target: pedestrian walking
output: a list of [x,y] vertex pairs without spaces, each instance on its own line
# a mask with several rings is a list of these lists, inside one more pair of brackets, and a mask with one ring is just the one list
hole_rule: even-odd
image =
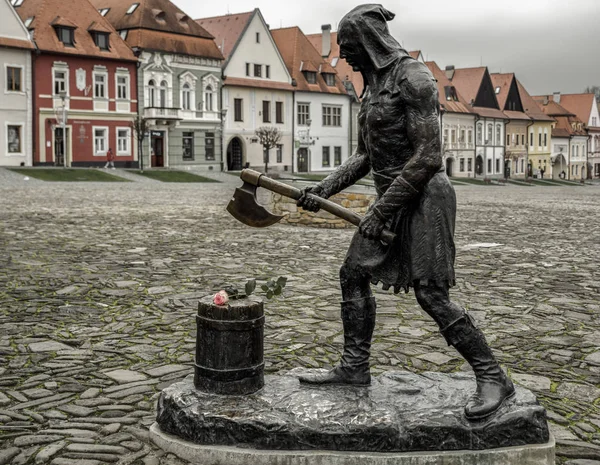
[[107,162],[105,166],[104,167],[105,169],[109,168],[109,166],[113,168],[111,169],[115,169],[114,162],[115,157],[111,147],[108,151],[107,154]]

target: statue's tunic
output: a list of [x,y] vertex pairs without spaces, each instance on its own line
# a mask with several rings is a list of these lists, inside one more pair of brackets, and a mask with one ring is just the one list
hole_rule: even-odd
[[[454,190],[443,168],[436,168],[436,172],[425,185],[420,193],[407,204],[399,205],[394,215],[387,223],[387,227],[397,234],[397,240],[389,246],[377,241],[367,239],[357,232],[352,241],[346,259],[368,273],[374,284],[382,283],[385,290],[393,287],[396,293],[402,289],[406,291],[417,282],[423,285],[436,283],[441,286],[453,286],[455,282],[454,266],[455,254],[454,236],[456,208],[456,200]],[[410,89],[419,84],[419,80],[434,80],[425,66],[409,57],[405,57],[392,64],[385,78],[378,85],[370,86],[363,100],[359,114],[359,129],[371,166],[371,171],[379,200],[388,190],[396,178],[402,174],[405,166],[416,153],[407,132],[407,100],[412,98]],[[432,82],[425,82],[428,87]]]

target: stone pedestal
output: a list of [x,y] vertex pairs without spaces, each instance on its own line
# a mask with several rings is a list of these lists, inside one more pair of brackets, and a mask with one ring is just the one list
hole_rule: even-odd
[[295,465],[306,464],[441,464],[549,465],[554,463],[554,447],[549,435],[545,412],[531,392],[518,386],[516,396],[491,418],[477,422],[466,421],[462,410],[469,395],[475,388],[474,377],[463,374],[389,372],[375,379],[370,387],[329,386],[317,387],[301,385],[296,378],[297,374],[308,370],[295,370],[284,376],[267,376],[263,390],[249,396],[223,396],[204,393],[195,389],[191,377],[164,390],[160,396],[156,424],[151,433],[157,444],[190,461],[184,454],[196,454],[198,463],[234,465],[238,463]]

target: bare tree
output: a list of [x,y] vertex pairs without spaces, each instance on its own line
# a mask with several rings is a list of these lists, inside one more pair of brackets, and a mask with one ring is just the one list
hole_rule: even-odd
[[584,93],[591,93],[595,94],[597,103],[600,103],[600,86],[589,86],[585,88]]
[[259,139],[259,141],[263,148],[263,155],[265,166],[265,173],[268,173],[269,153],[270,150],[278,145],[281,140],[282,134],[280,130],[274,127],[267,126],[263,126],[255,130],[255,134]]
[[140,164],[140,170],[143,174],[144,169],[143,164],[143,142],[149,127],[148,120],[144,118],[138,114],[136,118],[132,123],[132,127],[137,141],[138,151],[138,157]]

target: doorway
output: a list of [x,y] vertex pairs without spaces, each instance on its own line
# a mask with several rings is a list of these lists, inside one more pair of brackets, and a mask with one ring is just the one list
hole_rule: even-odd
[[483,175],[483,157],[480,155],[478,155],[476,159],[475,170],[476,175]]
[[446,173],[448,177],[452,177],[453,175],[453,169],[454,159],[452,158],[447,158],[446,161]]
[[308,149],[306,148],[301,148],[298,150],[297,157],[297,171],[303,173],[308,172]]
[[67,157],[67,165],[70,165],[69,161],[69,157],[67,152],[69,149],[71,144],[69,143],[70,139],[70,129],[65,127],[66,135],[66,142],[64,139],[64,135],[62,127],[56,127],[54,131],[54,145],[53,150],[54,162],[55,166],[65,166],[65,154]]
[[163,131],[151,131],[151,167],[164,167],[164,142],[165,136]]
[[227,151],[227,167],[228,171],[238,171],[242,170],[243,164],[243,157],[242,144],[238,137],[234,137],[231,141],[228,146]]

